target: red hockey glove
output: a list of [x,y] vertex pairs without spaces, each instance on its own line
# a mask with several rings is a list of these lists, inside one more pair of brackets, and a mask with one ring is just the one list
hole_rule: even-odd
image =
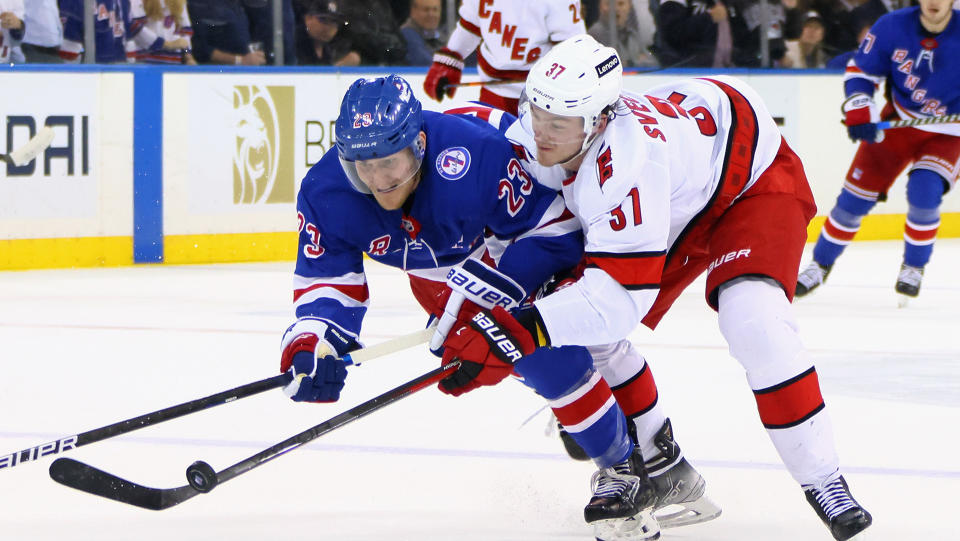
[[861,93],[851,95],[843,104],[843,111],[845,116],[844,123],[847,128],[849,137],[852,141],[863,140],[869,143],[879,142],[883,140],[882,131],[877,129],[877,124],[872,121],[872,112],[874,105],[872,97]]
[[439,102],[443,100],[445,94],[452,98],[456,91],[456,86],[448,87],[448,85],[456,85],[460,83],[464,64],[463,57],[458,53],[445,47],[438,50],[433,57],[433,62],[429,69],[424,82],[424,89],[428,96]]
[[444,344],[445,349],[443,359],[444,365],[458,358],[461,362],[460,367],[451,375],[439,382],[440,391],[455,397],[481,386],[495,385],[512,373],[514,364],[524,356],[533,352],[538,345],[534,337],[520,322],[499,306],[490,311],[486,310],[479,311],[467,324],[462,324],[450,333]]

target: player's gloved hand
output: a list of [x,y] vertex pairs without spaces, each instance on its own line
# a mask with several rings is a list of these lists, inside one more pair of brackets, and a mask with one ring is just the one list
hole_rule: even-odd
[[509,310],[517,306],[525,297],[524,289],[508,276],[476,259],[468,259],[459,267],[452,268],[447,275],[446,287],[438,300],[438,306],[443,306],[442,311],[434,315],[439,319],[436,330],[430,342],[430,349],[436,356],[442,356],[444,340],[456,323],[463,324],[469,321],[481,308],[492,309],[496,306]]
[[[492,311],[481,310],[468,322],[459,325],[448,337],[444,345],[443,365],[459,358],[461,364],[455,372],[439,382],[439,388],[442,393],[458,396],[481,386],[495,385],[512,373],[514,364],[524,356],[533,352],[538,344],[531,332],[522,324],[501,307],[497,306]],[[522,312],[535,312],[534,308]],[[535,324],[533,319],[529,318],[531,323]]]
[[295,401],[324,402],[334,402],[338,400],[347,375],[346,364],[342,357],[351,351],[359,348],[359,344],[340,330],[320,322],[313,322],[319,327],[310,332],[295,333],[288,331],[284,338],[281,360],[281,372],[289,374],[292,380],[283,389],[285,394]]
[[458,85],[461,81],[462,71],[464,67],[463,57],[458,53],[445,47],[440,49],[434,54],[432,63],[429,69],[424,82],[424,89],[428,96],[439,102],[443,100],[445,94],[452,98],[456,91],[456,86],[451,87],[447,85]]
[[852,141],[863,140],[870,143],[882,141],[882,131],[877,129],[877,124],[873,120],[874,103],[872,97],[861,93],[850,95],[843,105],[844,121],[848,131],[848,135]]

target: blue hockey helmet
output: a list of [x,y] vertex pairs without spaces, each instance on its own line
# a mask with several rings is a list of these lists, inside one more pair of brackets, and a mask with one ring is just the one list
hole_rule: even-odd
[[421,102],[414,96],[409,82],[397,75],[357,80],[348,89],[342,101],[340,114],[336,122],[336,143],[341,164],[356,189],[364,193],[370,193],[370,188],[357,176],[355,162],[383,158],[410,148],[414,162],[410,164],[414,173],[418,170],[424,154],[424,148],[421,140],[418,136],[423,126]]

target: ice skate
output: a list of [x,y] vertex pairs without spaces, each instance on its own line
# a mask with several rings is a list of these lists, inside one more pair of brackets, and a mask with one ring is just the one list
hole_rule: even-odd
[[630,541],[655,540],[660,538],[660,527],[652,516],[653,505],[656,499],[654,488],[644,469],[642,455],[637,447],[625,461],[597,471],[591,479],[593,495],[583,512],[586,522],[594,527],[594,535],[598,541]]
[[656,492],[657,500],[654,509],[654,516],[662,529],[666,529],[704,522],[719,517],[722,509],[705,495],[705,480],[684,457],[674,438],[671,422],[668,418],[654,437],[654,443],[661,452],[646,462],[646,468]]
[[819,488],[808,486],[804,486],[806,498],[837,541],[859,541],[866,538],[859,534],[872,524],[872,516],[853,499],[846,482],[842,476],[838,476]]
[[915,298],[918,296],[924,269],[921,267],[916,267],[903,263],[901,267],[895,287],[899,297],[898,302],[898,306],[902,308],[906,306],[911,298]]
[[811,261],[811,263],[799,274],[795,291],[795,297],[801,297],[805,296],[825,282],[826,279],[830,272],[832,265],[828,266],[821,266],[817,261]]

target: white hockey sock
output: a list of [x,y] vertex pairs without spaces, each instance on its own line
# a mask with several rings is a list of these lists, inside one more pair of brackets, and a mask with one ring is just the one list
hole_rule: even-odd
[[666,418],[660,405],[656,387],[651,371],[643,356],[637,351],[631,342],[624,340],[613,344],[588,347],[597,369],[613,390],[618,402],[629,420],[633,421],[636,427],[638,440],[644,459],[648,460],[660,452],[653,443],[654,436],[663,425]]
[[813,363],[800,340],[795,319],[788,300],[780,287],[770,280],[745,279],[722,286],[719,297],[719,327],[728,343],[730,353],[745,368],[748,381],[756,399],[761,419],[783,462],[794,478],[802,485],[818,484],[838,470],[839,464],[834,442],[831,421],[825,409]]

